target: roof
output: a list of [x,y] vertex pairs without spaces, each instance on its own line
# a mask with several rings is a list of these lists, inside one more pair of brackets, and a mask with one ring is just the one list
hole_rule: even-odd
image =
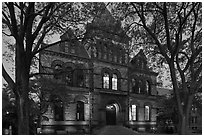
[[93,36],[102,38],[115,40],[115,41],[123,43],[128,43],[128,42],[130,39],[125,33],[121,26],[121,21],[117,20],[112,16],[110,12],[106,7],[104,3],[98,5],[100,9],[101,9],[99,15],[93,19],[92,23],[89,23],[86,28],[88,34]]
[[[63,40],[69,39],[68,40],[68,42],[72,43],[69,45],[73,45],[73,47],[76,51],[77,52],[71,53],[70,52],[67,54],[72,54],[76,56],[85,58],[89,58],[89,56],[86,49],[85,48],[78,40],[71,29],[70,29],[60,37],[62,41]],[[66,46],[65,43],[65,42],[60,45]],[[69,40],[70,38],[70,42]]]
[[147,62],[147,59],[142,49],[139,49],[141,50],[137,53],[139,54],[137,54],[132,58],[130,62],[133,64],[137,62],[138,59],[142,60],[146,62]]

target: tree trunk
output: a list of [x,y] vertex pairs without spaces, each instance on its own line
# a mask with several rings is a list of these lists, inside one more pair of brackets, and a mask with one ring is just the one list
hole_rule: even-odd
[[21,74],[21,85],[20,83],[21,88],[19,87],[18,86],[19,93],[21,93],[17,99],[18,113],[18,134],[23,135],[28,135],[29,133],[29,114],[30,110],[29,112],[30,107],[29,98],[29,81],[28,70],[27,72],[26,70],[21,72],[22,76]]
[[185,115],[180,115],[180,117],[179,121],[180,119],[179,124],[179,134],[184,135],[186,134],[187,129],[188,125],[187,127],[188,123],[185,122],[187,122],[186,119],[187,119]]
[[16,91],[18,94],[16,98],[17,105],[18,111],[18,134],[21,135],[28,135],[29,133],[29,107],[30,109],[29,102],[29,73],[30,69],[29,64],[29,58],[25,56],[25,52],[21,49],[23,46],[22,42],[21,44],[18,44],[17,42],[16,49],[16,58],[15,62],[16,70]]
[[21,135],[28,135],[29,133],[29,116],[27,111],[28,107],[28,105],[27,101],[24,100],[27,100],[23,98],[25,97],[20,97],[17,99],[18,113],[18,134]]

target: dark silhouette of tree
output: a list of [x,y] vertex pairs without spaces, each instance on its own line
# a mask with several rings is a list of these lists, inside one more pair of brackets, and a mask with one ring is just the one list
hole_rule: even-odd
[[118,13],[119,17],[125,21],[126,25],[127,33],[132,36],[137,44],[141,45],[152,55],[156,57],[158,61],[162,64],[164,63],[168,65],[170,72],[171,80],[176,101],[178,111],[179,119],[179,134],[186,134],[188,130],[188,126],[189,114],[192,104],[193,99],[196,93],[200,92],[199,88],[201,88],[202,78],[201,69],[202,71],[202,21],[202,4],[198,2],[194,2],[190,3],[186,2],[179,3],[153,2],[149,2],[145,3],[141,2],[142,3],[118,3],[115,8]]
[[[80,26],[86,24],[92,20],[93,16],[98,9],[96,7],[97,4],[91,3],[51,3],[17,2],[3,2],[2,5],[2,15],[3,37],[5,41],[9,38],[13,38],[14,43],[13,45],[8,43],[14,51],[15,59],[15,80],[13,80],[8,72],[2,63],[2,71],[3,77],[6,81],[14,93],[15,94],[17,111],[18,115],[18,134],[29,134],[29,117],[31,109],[31,103],[29,99],[29,94],[30,90],[29,86],[30,78],[34,76],[41,74],[39,73],[34,73],[31,71],[31,67],[36,66],[36,60],[39,61],[38,57],[38,53],[42,51],[47,48],[65,41],[72,41],[69,39],[61,40],[54,42],[50,41],[50,37],[57,33],[58,34],[62,34],[71,28],[75,30],[76,39],[81,41],[84,37],[84,29]],[[45,46],[41,45],[46,42]]]

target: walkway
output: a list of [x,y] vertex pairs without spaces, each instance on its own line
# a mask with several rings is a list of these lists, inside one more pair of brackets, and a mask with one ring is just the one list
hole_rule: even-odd
[[134,135],[138,134],[137,132],[125,127],[116,125],[110,125],[106,126],[98,130],[95,134],[98,135]]

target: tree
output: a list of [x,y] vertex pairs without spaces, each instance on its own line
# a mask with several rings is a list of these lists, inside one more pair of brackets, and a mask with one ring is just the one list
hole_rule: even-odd
[[[8,72],[2,63],[2,69],[3,77],[9,85],[15,95],[18,115],[18,134],[29,134],[29,122],[30,108],[29,93],[30,91],[29,86],[29,82],[30,78],[40,73],[33,74],[31,70],[32,64],[37,62],[33,61],[38,57],[38,53],[49,47],[61,43],[59,42],[69,41],[69,39],[62,41],[53,42],[48,39],[56,33],[60,34],[71,28],[76,30],[77,39],[83,38],[83,33],[81,33],[83,27],[79,26],[85,24],[91,20],[91,15],[95,14],[91,10],[95,9],[92,3],[32,3],[22,3],[10,2],[8,3],[2,3],[2,16],[3,30],[2,28],[3,37],[7,40],[5,37],[10,37],[14,39],[14,43],[15,44],[11,45],[15,52],[15,80],[13,80]],[[46,42],[46,46],[40,46]]]
[[[202,76],[201,72],[202,68],[201,58],[202,50],[202,27],[201,23],[202,17],[202,4],[198,2],[199,3],[164,3],[156,3],[151,2],[147,3],[119,3],[119,10],[123,12],[120,17],[124,19],[127,23],[127,28],[131,36],[133,36],[135,41],[143,46],[147,49],[163,63],[168,64],[174,93],[176,100],[179,117],[179,134],[186,134],[188,130],[188,126],[189,114],[194,96],[199,90],[201,86],[202,80],[201,78]],[[183,95],[178,93],[183,92]]]
[[160,109],[158,111],[157,122],[158,120],[158,131],[161,132],[166,132],[167,134],[168,130],[167,128],[171,123],[171,127],[173,123],[174,127],[174,132],[175,132],[177,127],[178,121],[178,115],[177,111],[178,112],[176,108],[176,101],[175,96],[171,96],[165,97],[165,96],[160,99],[159,100],[160,104],[161,103]]

